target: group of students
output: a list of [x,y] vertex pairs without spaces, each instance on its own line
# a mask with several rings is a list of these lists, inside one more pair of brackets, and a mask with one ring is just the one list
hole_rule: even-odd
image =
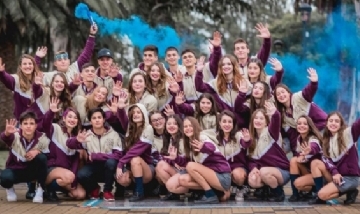
[[[354,203],[358,194],[357,186],[360,174],[356,144],[360,134],[360,119],[348,128],[340,113],[336,112],[328,114],[312,102],[318,87],[318,76],[314,69],[308,68],[309,84],[301,91],[293,93],[287,86],[281,83],[284,72],[282,65],[276,58],[269,58],[271,46],[271,36],[268,28],[260,23],[255,27],[263,41],[262,47],[255,57],[249,58],[250,50],[245,40],[239,39],[234,42],[234,55],[222,55],[221,34],[215,31],[211,40],[211,54],[207,63],[204,57],[197,58],[193,50],[185,49],[180,54],[175,47],[166,48],[166,66],[158,61],[158,48],[151,44],[143,49],[143,62],[130,72],[129,88],[124,88],[119,67],[115,64],[110,49],[101,49],[97,54],[99,68],[89,62],[93,52],[97,27],[95,23],[90,29],[90,34],[83,50],[76,62],[70,64],[68,53],[64,51],[55,54],[53,72],[41,72],[39,68],[42,59],[48,51],[44,46],[37,50],[35,58],[25,54],[20,58],[16,74],[6,74],[4,63],[0,63],[0,81],[14,94],[14,119],[7,120],[5,130],[0,136],[9,148],[9,157],[0,177],[0,185],[7,190],[7,201],[16,201],[17,197],[13,185],[27,181],[29,189],[26,196],[41,204],[45,195],[48,200],[57,200],[57,193],[60,189],[74,199],[99,198],[112,202],[117,195],[124,195],[124,188],[133,191],[128,201],[141,201],[149,191],[157,193],[162,200],[179,200],[181,195],[191,193],[196,203],[213,203],[229,200],[233,192],[237,201],[249,194],[249,187],[255,189],[254,196],[266,200],[279,202],[285,199],[283,186],[290,181],[293,192],[288,201],[309,200],[309,204],[320,204],[346,193],[345,205]],[[274,76],[267,75],[263,68],[269,62],[275,72]],[[293,155],[289,162],[287,155],[290,151]],[[104,183],[101,194],[99,182]],[[177,64],[181,56],[182,65]]]

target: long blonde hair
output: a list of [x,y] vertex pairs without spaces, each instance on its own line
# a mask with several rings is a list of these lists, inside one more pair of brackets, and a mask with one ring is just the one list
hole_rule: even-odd
[[[26,54],[23,54],[20,58],[18,63],[17,74],[19,78],[20,90],[23,92],[25,92],[31,89],[32,88],[32,84],[34,80],[36,75],[37,75],[41,72],[39,68],[36,63],[35,59],[30,55]],[[31,77],[29,80],[22,71],[21,68],[22,60],[24,59],[30,59],[33,64],[34,69],[31,75]]]
[[108,89],[104,86],[99,86],[94,89],[93,93],[89,94],[87,97],[85,105],[86,112],[87,112],[91,109],[98,108],[96,107],[101,107],[106,104],[106,98],[105,101],[99,104],[100,103],[95,102],[94,97],[97,92],[102,88],[105,88],[107,91],[106,97],[108,97],[108,93],[109,93]]

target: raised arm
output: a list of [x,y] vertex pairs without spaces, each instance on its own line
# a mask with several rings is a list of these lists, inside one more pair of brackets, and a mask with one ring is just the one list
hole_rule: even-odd
[[[4,84],[6,88],[12,91],[16,90],[15,89],[15,77],[9,74],[5,71],[5,65],[0,65],[0,81]],[[1,64],[1,59],[0,62]],[[14,75],[16,75],[15,73]]]
[[281,130],[281,116],[279,112],[276,108],[274,104],[271,102],[266,102],[265,104],[266,112],[270,118],[270,123],[268,127],[269,133],[272,138],[276,141],[279,139]]
[[82,52],[77,59],[77,64],[80,71],[83,65],[91,60],[93,49],[94,51],[95,43],[95,36],[97,32],[98,29],[96,24],[95,24],[90,27],[90,34],[86,42],[86,44]]
[[213,40],[209,40],[209,41],[213,47],[213,50],[210,56],[209,61],[209,65],[210,71],[212,74],[214,78],[216,78],[218,69],[218,65],[220,60],[222,56],[221,47],[221,36],[220,32],[217,31],[213,33]]
[[351,132],[353,139],[354,142],[357,142],[359,138],[360,134],[360,118],[358,119],[352,124],[351,128]]
[[263,38],[263,43],[261,48],[258,52],[257,54],[257,58],[261,60],[264,66],[266,65],[269,58],[270,53],[271,49],[271,36],[270,32],[267,27],[260,23],[258,24],[257,24],[255,28],[258,30],[259,34],[257,37]]
[[13,143],[15,139],[16,125],[17,123],[15,119],[9,119],[11,120],[6,120],[6,125],[5,130],[0,136],[1,140],[10,148],[11,148]]
[[270,79],[270,85],[271,91],[275,89],[276,85],[282,82],[283,74],[284,74],[284,70],[282,65],[280,61],[275,58],[271,58],[270,57],[269,62],[272,66],[272,68],[275,72],[275,76],[274,74]]
[[315,95],[317,91],[318,87],[318,76],[316,70],[312,68],[310,68],[307,70],[309,74],[309,78],[311,82],[302,90],[302,95],[306,101],[311,102],[312,102]]

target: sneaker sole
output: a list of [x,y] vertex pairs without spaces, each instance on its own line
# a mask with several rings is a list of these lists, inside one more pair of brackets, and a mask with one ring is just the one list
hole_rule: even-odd
[[11,200],[7,199],[8,202],[17,202],[17,199],[9,199]]
[[105,201],[115,201],[115,199],[106,199],[104,198]]
[[43,200],[33,200],[33,203],[43,203]]

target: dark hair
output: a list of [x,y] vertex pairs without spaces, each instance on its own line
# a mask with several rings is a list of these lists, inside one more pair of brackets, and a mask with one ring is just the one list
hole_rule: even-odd
[[[77,126],[73,128],[71,134],[72,136],[76,136],[78,133],[82,128],[82,123],[79,112],[74,108],[70,107],[71,108],[68,108],[64,111],[63,116],[63,117],[67,117],[65,116],[70,112],[74,112],[78,120],[77,125]],[[63,119],[59,122],[60,126],[65,127],[65,123],[64,123]]]
[[169,51],[176,51],[178,54],[178,49],[175,47],[171,46],[169,47],[165,50],[165,54]]
[[147,51],[151,51],[154,52],[155,56],[158,56],[158,51],[159,53],[158,48],[158,47],[154,45],[148,45],[144,47],[143,52],[143,53]]
[[[251,63],[255,63],[259,68],[260,72],[257,80],[260,81],[266,81],[266,77],[267,75],[264,69],[264,66],[261,60],[257,58],[251,58],[248,63],[248,67],[250,64]],[[250,77],[247,78],[250,80]]]
[[[68,108],[73,106],[72,102],[71,95],[69,88],[69,84],[66,77],[64,73],[58,72],[60,73],[56,73],[52,78],[50,85],[50,96],[51,98],[56,97],[58,97],[59,100],[62,105],[62,111],[64,111]],[[58,75],[59,76],[62,78],[64,84],[64,88],[62,92],[61,92],[59,96],[57,96],[53,86],[51,85],[54,83],[55,79]],[[59,112],[55,114],[55,119],[61,119]]]
[[256,131],[256,130],[254,126],[254,120],[257,113],[260,112],[264,115],[266,123],[266,126],[268,126],[270,122],[270,118],[269,117],[266,113],[266,110],[263,108],[259,108],[254,111],[251,116],[249,129],[249,133],[252,140],[251,144],[248,150],[249,151],[249,155],[252,155],[256,147],[258,142],[258,138],[260,137]]
[[23,112],[20,116],[19,120],[20,124],[25,120],[30,119],[34,119],[35,121],[37,120],[37,116],[35,112],[31,111],[26,111],[24,112]]
[[[347,127],[347,126],[343,117],[340,112],[336,111],[335,112],[331,112],[328,116],[326,120],[326,123],[328,123],[329,118],[334,115],[337,115],[340,119],[340,127],[337,133],[338,133],[337,140],[339,150],[339,154],[343,153],[341,152],[345,150],[346,150],[346,143],[344,137],[344,131]],[[329,153],[330,145],[330,138],[333,136],[326,125],[324,129],[322,145],[324,155],[327,157],[331,156],[330,155]]]
[[200,140],[200,132],[202,131],[201,127],[199,123],[194,117],[188,116],[182,121],[188,120],[191,124],[193,129],[193,134],[192,139],[191,139],[184,134],[183,137],[184,148],[186,156],[189,160],[191,157],[191,152],[193,152],[194,155],[197,155],[199,152],[192,151],[191,145],[191,140],[193,139]]
[[[252,115],[252,114],[256,109],[260,108],[264,108],[265,102],[271,98],[271,94],[269,85],[266,82],[262,81],[257,81],[257,82],[253,84],[253,89],[252,87],[251,95],[249,99],[250,99],[250,115]],[[258,84],[258,83],[262,84],[264,88],[263,95],[261,99],[259,104],[256,103],[255,99],[252,94],[253,91],[256,84]]]
[[90,109],[87,113],[87,118],[90,122],[91,121],[91,117],[92,117],[94,113],[100,112],[103,118],[105,119],[106,117],[105,113],[102,108],[93,108],[95,109]]
[[95,68],[95,66],[91,63],[85,63],[81,68],[81,72],[84,68],[85,69],[92,66]]
[[[125,151],[128,151],[140,138],[145,128],[145,117],[148,115],[145,115],[137,105],[134,105],[129,108],[128,113],[129,122],[128,125],[128,132],[126,137],[125,138]],[[143,118],[142,124],[139,126],[134,122],[133,121],[132,117],[133,119],[134,110],[135,108],[139,108],[142,114]]]
[[297,121],[298,123],[299,119],[304,118],[306,120],[309,127],[309,131],[305,139],[302,139],[301,135],[299,135],[300,143],[300,144],[304,142],[308,142],[310,137],[312,136],[316,137],[319,141],[319,143],[321,146],[322,138],[320,131],[319,131],[310,117],[306,115],[302,115],[297,119],[296,123]]
[[217,138],[219,142],[218,143],[219,146],[222,146],[222,143],[224,139],[224,132],[221,128],[220,126],[220,122],[223,116],[228,116],[231,118],[232,118],[233,123],[233,127],[231,131],[230,132],[228,142],[232,142],[233,144],[238,143],[236,140],[235,136],[237,132],[237,125],[235,121],[235,114],[232,112],[228,110],[225,110],[221,112],[218,117],[218,122],[216,128],[217,133]]
[[280,112],[281,116],[281,124],[285,124],[284,123],[286,108],[284,104],[280,103],[278,99],[277,100],[277,95],[276,95],[278,88],[282,88],[286,90],[290,95],[290,100],[292,96],[292,93],[288,86],[284,85],[286,84],[278,83],[280,84],[277,84],[273,92],[273,94],[275,102],[276,107],[279,112]]
[[239,38],[235,40],[233,44],[234,44],[234,48],[235,50],[235,45],[240,43],[244,43],[248,48],[248,45],[245,39],[241,38]]
[[[195,103],[195,112],[194,116],[198,121],[200,125],[202,122],[202,118],[206,115],[201,111],[200,107],[200,103],[203,98],[209,99],[212,104],[212,106],[208,114],[216,116],[218,111],[218,105],[214,98],[211,94],[207,93],[203,93],[198,99]],[[202,125],[204,125],[203,123]]]
[[181,140],[183,137],[183,124],[182,120],[179,115],[171,115],[166,119],[164,133],[162,138],[163,140],[163,146],[161,150],[161,154],[166,154],[168,153],[168,149],[171,141],[170,139],[172,138],[171,134],[169,134],[166,128],[166,124],[169,119],[174,119],[176,122],[178,126],[178,132],[177,132],[175,137],[172,142],[174,147],[178,150],[178,154],[179,152],[179,144]]
[[[144,77],[146,78],[145,84],[146,82],[146,88],[151,91],[148,91],[152,94],[155,95],[159,98],[166,96],[166,90],[167,92],[166,83],[168,77],[166,73],[166,71],[163,65],[159,62],[156,62],[152,64],[146,72],[148,74]],[[159,70],[160,76],[160,78],[157,85],[154,88],[151,78],[151,76],[149,75],[153,66],[157,66]]]
[[146,91],[151,92],[151,90],[150,86],[147,82],[149,81],[147,77],[149,75],[147,75],[140,71],[139,71],[135,73],[131,76],[131,77],[129,81],[128,87],[129,99],[129,103],[130,105],[135,104],[137,103],[135,95],[135,92],[133,88],[132,89],[132,85],[133,79],[137,76],[142,76],[144,80],[144,85],[145,85],[144,89],[144,93]]
[[181,57],[182,56],[187,53],[192,53],[196,58],[196,54],[195,51],[192,50],[192,49],[186,48],[188,49],[184,49],[181,53]]

